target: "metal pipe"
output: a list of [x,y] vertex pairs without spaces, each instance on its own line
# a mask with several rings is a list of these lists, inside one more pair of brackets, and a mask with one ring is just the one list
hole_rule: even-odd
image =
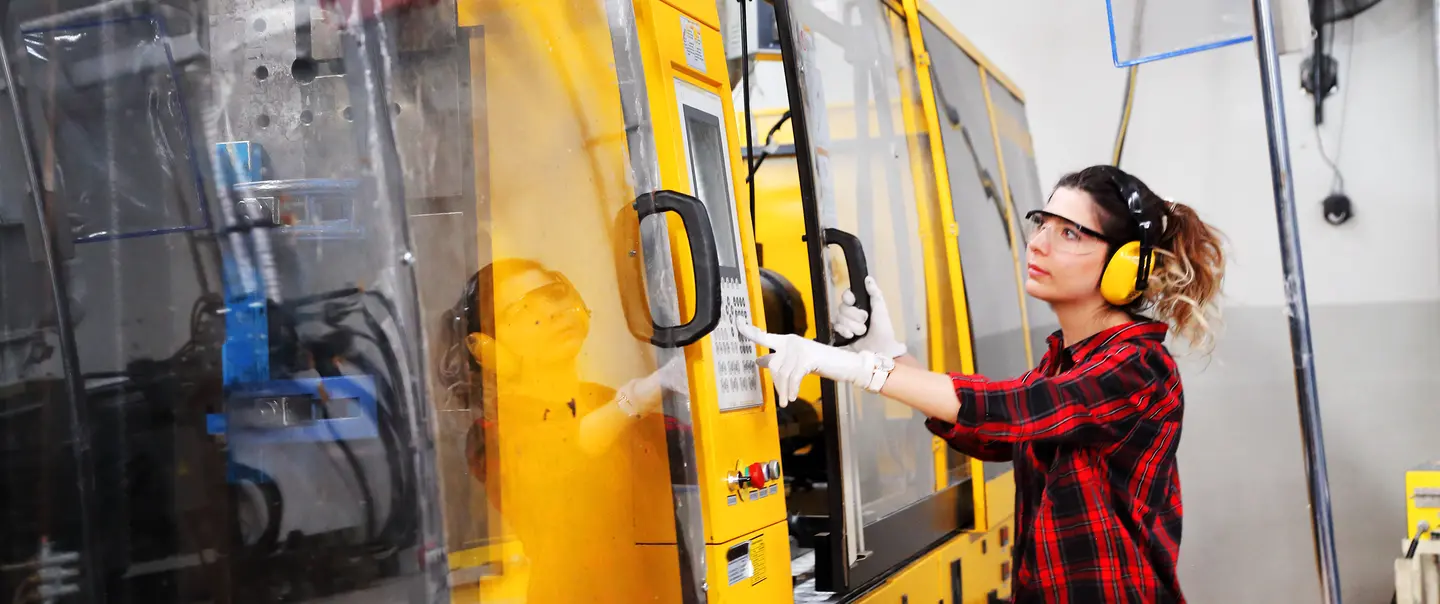
[[1258,56],[1269,143],[1269,153],[1285,283],[1288,316],[1312,521],[1323,603],[1341,604],[1341,593],[1319,403],[1315,375],[1308,306],[1298,230],[1279,64],[1271,0],[1253,0]]

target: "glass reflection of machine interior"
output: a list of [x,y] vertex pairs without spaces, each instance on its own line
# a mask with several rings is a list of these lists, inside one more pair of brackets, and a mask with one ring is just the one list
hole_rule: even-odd
[[[171,602],[302,601],[361,590],[382,601],[430,601],[437,595],[435,499],[419,436],[428,421],[422,401],[414,286],[405,255],[405,204],[474,198],[460,167],[468,155],[455,87],[465,53],[455,42],[455,6],[394,4],[346,19],[334,5],[210,1],[184,5],[121,0],[104,4],[19,2],[7,4],[4,28],[6,74],[0,147],[4,332],[0,367],[0,499],[5,501],[5,533],[0,539],[0,592],[18,599],[67,596],[67,601]],[[28,291],[62,294],[18,305]]]

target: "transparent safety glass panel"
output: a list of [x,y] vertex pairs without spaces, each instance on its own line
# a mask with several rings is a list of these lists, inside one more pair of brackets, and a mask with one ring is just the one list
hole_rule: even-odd
[[[181,7],[136,0],[100,6],[13,4],[5,15],[3,59],[17,75],[0,82],[0,482],[6,530],[0,533],[0,567],[0,592],[36,602],[42,593],[68,594],[73,601],[220,602],[679,601],[679,585],[643,576],[679,577],[677,546],[636,537],[641,517],[675,528],[664,411],[686,383],[685,369],[634,335],[622,299],[674,298],[674,281],[626,273],[629,249],[650,265],[651,251],[615,225],[639,223],[606,8],[599,2],[292,3],[275,0],[210,0]],[[654,489],[614,478],[654,471]],[[32,210],[37,197],[51,220],[43,231]],[[59,253],[46,261],[40,235],[54,240]]]
[[740,336],[736,325],[751,322],[746,281],[741,259],[740,236],[734,210],[733,189],[721,99],[714,94],[677,79],[675,84],[690,176],[696,195],[706,206],[714,234],[720,267],[722,303],[720,324],[712,334],[711,343],[715,353],[718,405],[722,412],[756,407],[763,404],[754,345]]
[[[99,528],[88,507],[95,504],[94,487],[78,479],[93,473],[94,456],[75,439],[73,425],[86,419],[87,408],[76,405],[68,390],[65,356],[73,353],[72,320],[61,315],[64,310],[79,310],[72,296],[65,305],[55,303],[51,266],[45,262],[35,204],[26,176],[27,167],[12,106],[14,87],[0,86],[0,502],[0,562],[5,568],[40,558],[55,560],[51,564],[78,571],[86,561],[77,557]],[[0,571],[0,590],[6,598],[22,598],[33,583],[32,573]],[[72,258],[60,260],[67,270],[75,266]],[[71,295],[84,294],[71,288]]]
[[[1031,210],[1043,209],[1048,199],[1039,180],[1033,145],[1023,102],[992,78],[988,78],[990,93],[1009,187],[1017,217],[1022,217]],[[1026,300],[1032,350],[1037,361],[1047,348],[1047,337],[1059,329],[1058,320],[1047,303],[1026,295]]]
[[[636,322],[651,323],[643,309],[657,289],[668,288],[667,299],[675,300],[674,277],[667,262],[638,240],[641,223],[634,207],[636,180],[630,173],[625,102],[612,45],[611,15],[600,1],[516,2],[486,0],[461,3],[470,61],[465,77],[476,131],[473,173],[478,194],[476,267],[437,277],[455,305],[450,318],[468,316],[436,352],[454,355],[448,380],[469,394],[444,406],[438,446],[457,455],[459,463],[441,467],[448,525],[468,538],[451,541],[451,580],[455,601],[567,604],[575,602],[680,602],[680,575],[667,435],[666,391],[684,394],[689,385],[679,348],[667,358],[631,329]],[[664,233],[664,214],[647,221]],[[661,272],[646,271],[640,262],[663,264]]]
[[1203,51],[1253,40],[1254,27],[1252,3],[1248,0],[1212,0],[1204,2],[1165,2],[1155,7],[1145,0],[1106,0],[1106,6],[1114,65],[1121,67]]
[[1011,236],[990,121],[978,64],[928,19],[922,19],[922,33],[933,63],[932,79],[949,174],[954,215],[959,229],[957,239],[964,278],[977,373],[994,377],[1014,377],[1029,369],[1025,354],[1015,257],[1024,253],[1023,241]]
[[[1023,244],[1010,230],[979,65],[928,18],[921,17],[921,30],[932,65],[932,82],[950,184],[951,202],[958,230],[956,237],[960,257],[975,370],[978,374],[996,378],[1016,377],[1029,369],[1025,346],[1020,292],[1015,260],[1017,254],[1024,254]],[[949,456],[952,482],[969,473],[968,458],[950,449]]]
[[[412,245],[408,203],[461,194],[462,174],[437,157],[456,155],[460,106],[454,91],[466,49],[457,44],[453,5],[344,16],[333,7],[299,9],[290,3],[208,1],[179,6],[140,1],[94,5],[13,4],[6,15],[3,61],[20,77],[6,80],[29,134],[4,138],[1,183],[25,183],[33,166],[57,254],[47,269],[64,295],[39,324],[61,339],[44,355],[31,335],[29,360],[15,367],[14,384],[68,356],[74,393],[44,401],[45,382],[0,390],[0,431],[33,430],[5,460],[6,526],[27,527],[1,535],[3,574],[4,591],[29,601],[48,593],[71,593],[81,601],[161,602],[442,601],[448,598],[433,451],[431,396],[416,270],[421,252]],[[28,279],[26,258],[6,252],[0,280],[5,308],[24,314],[35,294],[12,295]],[[37,423],[9,407],[26,397],[39,402]],[[20,139],[33,151],[33,164],[15,160]]]
[[[913,59],[918,40],[912,42],[907,21],[898,13],[890,12],[891,39],[896,46],[894,51],[900,64],[898,73],[901,90],[901,108],[906,132],[914,134],[907,137],[918,206],[924,208],[930,218],[921,225],[926,229],[920,236],[927,240],[929,246],[923,246],[929,282],[923,293],[926,297],[927,320],[931,322],[929,350],[931,366],[943,371],[959,373],[964,371],[965,352],[962,348],[958,326],[958,310],[954,293],[961,284],[952,281],[945,239],[949,237],[941,203],[936,161],[931,145],[932,132],[926,119],[924,94],[921,89],[918,68]],[[956,484],[969,476],[969,465],[965,456],[959,454],[960,464],[942,463],[934,468],[937,480],[944,477],[946,484]]]
[[[809,126],[822,227],[839,229],[857,236],[863,245],[870,275],[876,278],[884,292],[895,331],[921,362],[927,362],[929,333],[924,295],[925,287],[914,161],[902,109],[902,90],[898,74],[907,68],[908,42],[894,34],[890,9],[878,2],[848,5],[820,0],[791,1],[806,93],[805,106]],[[853,497],[846,521],[866,526],[935,492],[935,478],[930,436],[919,416],[902,405],[856,388],[841,386],[838,393],[848,494]],[[834,245],[826,251],[825,266],[833,317],[844,289],[864,287],[862,283],[850,283],[843,254]]]

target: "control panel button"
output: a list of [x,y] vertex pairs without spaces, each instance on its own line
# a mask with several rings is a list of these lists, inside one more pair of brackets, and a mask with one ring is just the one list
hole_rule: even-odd
[[765,487],[767,482],[766,465],[758,462],[750,465],[748,472],[749,483],[752,488],[760,489]]
[[776,459],[766,462],[757,462],[743,466],[739,466],[727,476],[727,483],[731,491],[737,491],[749,489],[763,490],[768,486],[780,481],[780,464]]

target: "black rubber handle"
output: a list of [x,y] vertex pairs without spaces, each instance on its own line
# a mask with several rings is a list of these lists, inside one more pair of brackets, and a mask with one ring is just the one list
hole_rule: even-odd
[[[865,324],[868,331],[870,323],[871,301],[865,281],[868,276],[868,268],[862,243],[859,238],[852,234],[835,228],[826,228],[824,232],[825,245],[836,245],[841,249],[846,261],[851,291],[855,299],[855,306],[867,313]],[[843,338],[836,335],[834,345],[845,346],[855,342],[859,337]]]
[[662,212],[673,212],[680,216],[687,235],[696,284],[695,313],[691,320],[681,325],[667,327],[656,324],[650,339],[651,343],[662,348],[676,348],[693,344],[712,332],[719,323],[722,297],[720,268],[714,231],[705,206],[698,198],[669,190],[664,190],[637,197],[634,207],[640,220]]

